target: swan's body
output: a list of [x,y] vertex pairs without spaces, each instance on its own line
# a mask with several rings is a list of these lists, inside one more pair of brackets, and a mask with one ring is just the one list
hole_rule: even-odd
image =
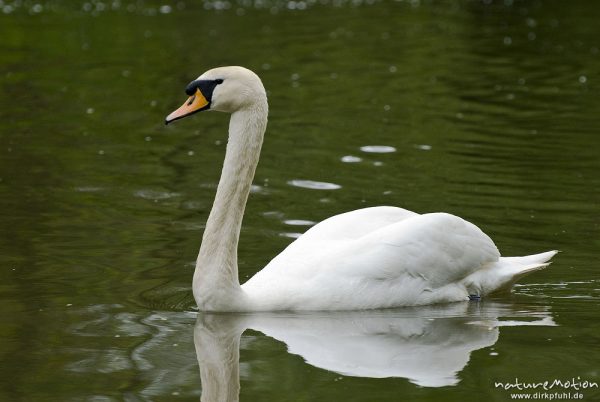
[[194,274],[193,285],[194,298],[202,311],[332,310],[371,309],[469,300],[469,295],[484,295],[508,287],[524,274],[545,267],[556,251],[523,257],[501,257],[492,240],[474,225],[458,217],[446,213],[420,214],[394,207],[376,207],[357,210],[334,216],[314,226],[290,245],[261,271],[241,286],[238,279],[237,248],[244,210],[259,156],[267,121],[268,108],[265,90],[258,76],[243,67],[222,67],[207,71],[185,89],[190,97],[184,105],[167,117],[167,123],[202,110],[217,110],[231,113],[228,142],[224,164],[213,207],[207,222]]

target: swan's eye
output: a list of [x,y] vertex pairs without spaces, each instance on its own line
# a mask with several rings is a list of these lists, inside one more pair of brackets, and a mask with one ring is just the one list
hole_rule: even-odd
[[222,79],[218,79],[214,80],[215,84],[221,84],[225,81]]

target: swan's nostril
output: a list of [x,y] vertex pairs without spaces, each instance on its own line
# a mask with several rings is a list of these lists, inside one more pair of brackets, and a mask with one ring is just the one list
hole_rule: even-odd
[[195,95],[194,95],[190,97],[187,103],[188,106],[190,106],[194,101],[196,97]]

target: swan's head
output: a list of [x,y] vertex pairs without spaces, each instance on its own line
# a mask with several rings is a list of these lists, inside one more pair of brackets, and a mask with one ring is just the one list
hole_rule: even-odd
[[266,93],[260,78],[252,71],[242,67],[233,66],[214,68],[204,73],[186,87],[185,92],[189,97],[183,105],[166,117],[165,124],[204,110],[213,110],[231,113],[251,107],[257,104],[266,103]]

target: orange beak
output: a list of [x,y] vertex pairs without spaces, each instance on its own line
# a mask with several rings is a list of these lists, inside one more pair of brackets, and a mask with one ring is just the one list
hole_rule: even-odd
[[205,97],[199,89],[197,89],[195,94],[189,97],[183,105],[177,109],[167,116],[165,120],[165,124],[168,124],[174,121],[185,117],[200,111],[206,110],[210,107],[210,103]]

